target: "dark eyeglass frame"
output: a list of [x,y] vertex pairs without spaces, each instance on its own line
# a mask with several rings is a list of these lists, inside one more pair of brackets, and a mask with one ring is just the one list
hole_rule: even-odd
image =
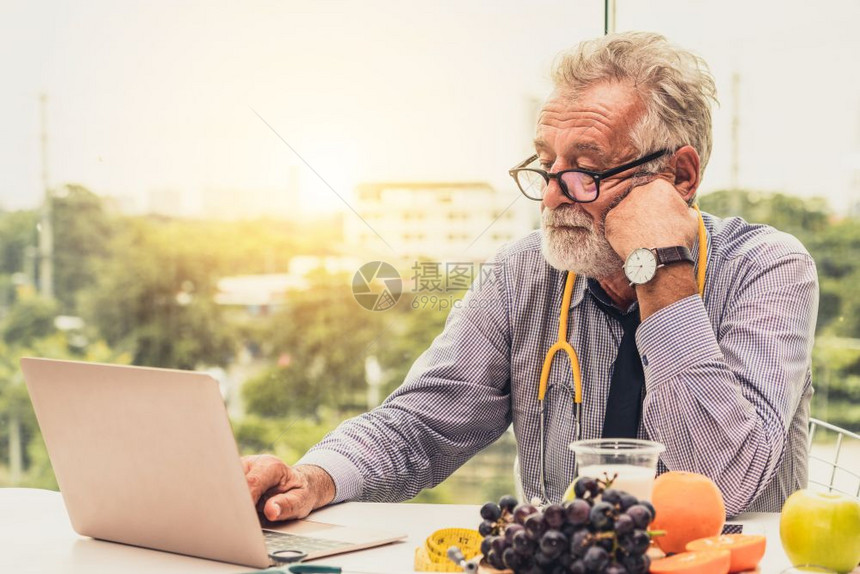
[[[588,203],[596,201],[599,197],[601,181],[630,169],[644,164],[659,158],[671,152],[671,149],[664,149],[644,156],[620,166],[601,172],[597,172],[580,169],[570,169],[553,173],[540,169],[525,167],[540,157],[536,153],[510,170],[509,174],[515,181],[521,192],[529,199],[536,201],[542,201],[544,193],[540,198],[532,197],[523,190],[516,173],[527,171],[536,173],[542,177],[548,186],[551,179],[556,179],[563,194],[572,201],[579,203]],[[563,175],[572,172],[581,173],[592,177],[595,183],[595,193],[594,198],[586,200],[577,199],[569,191],[562,178]]]

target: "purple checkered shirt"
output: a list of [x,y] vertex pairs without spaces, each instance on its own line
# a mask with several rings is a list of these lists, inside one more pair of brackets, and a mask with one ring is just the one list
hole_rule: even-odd
[[[636,342],[644,366],[645,392],[639,436],[665,444],[658,471],[685,470],[709,475],[721,489],[729,517],[743,511],[779,511],[785,498],[807,482],[807,424],[812,391],[810,366],[818,298],[817,273],[810,255],[796,239],[769,227],[703,214],[708,237],[708,261],[704,295],[685,298],[648,317],[637,329]],[[475,282],[459,307],[451,311],[444,330],[412,367],[405,381],[379,408],[343,423],[310,450],[297,464],[316,464],[328,471],[336,482],[336,500],[401,501],[441,482],[477,452],[493,442],[513,423],[526,497],[539,495],[539,434],[537,389],[542,360],[556,338],[565,274],[550,267],[541,254],[539,231],[501,249],[487,278]],[[602,430],[613,365],[622,333],[621,325],[598,308],[583,276],[577,278],[569,311],[568,340],[578,353],[583,381],[583,438],[598,438]],[[574,458],[568,447],[574,436],[571,369],[567,357],[560,353],[553,363],[546,398],[546,487],[551,500],[558,500],[574,476]],[[692,253],[698,261],[698,243]]]

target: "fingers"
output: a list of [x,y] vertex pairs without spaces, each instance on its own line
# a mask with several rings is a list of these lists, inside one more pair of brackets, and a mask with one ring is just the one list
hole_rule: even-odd
[[309,515],[313,507],[310,491],[306,488],[300,487],[296,487],[286,492],[272,496],[265,503],[263,510],[264,515],[269,521],[274,521],[303,518]]
[[255,461],[255,460],[259,458],[259,455],[252,456],[246,456],[241,458],[241,462],[243,467],[243,471],[246,475],[249,472]]
[[307,476],[301,470],[291,468],[278,458],[271,455],[259,455],[242,458],[242,463],[249,489],[256,508],[267,520],[274,521],[306,517],[313,510],[314,498]]
[[257,456],[247,457],[242,459],[243,468],[253,502],[257,503],[265,493],[271,489],[276,492],[282,491],[289,481],[291,473],[289,467],[278,458],[270,455],[261,455]]
[[682,197],[672,185],[663,178],[657,177],[648,182],[638,186],[606,214],[604,220],[604,231],[606,239],[623,261],[637,247],[663,247],[673,245],[683,245],[692,246],[696,231],[696,217],[690,217],[691,210]]

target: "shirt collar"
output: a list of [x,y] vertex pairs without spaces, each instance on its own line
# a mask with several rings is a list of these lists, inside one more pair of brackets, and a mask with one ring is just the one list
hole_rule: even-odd
[[[588,278],[578,275],[577,274],[572,294],[570,306],[571,309],[579,305],[584,299],[585,294],[588,288]],[[567,272],[562,273],[561,293],[563,293],[564,284],[567,277]],[[561,302],[559,299],[559,306]]]
[[617,318],[628,315],[638,309],[638,301],[634,300],[626,310],[622,310],[617,308],[611,298],[597,280],[592,278],[588,278],[586,288],[593,298],[597,300],[598,306],[605,312]]

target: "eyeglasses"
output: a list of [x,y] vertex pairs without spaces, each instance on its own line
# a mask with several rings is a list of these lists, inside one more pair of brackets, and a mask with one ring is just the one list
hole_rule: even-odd
[[556,179],[564,195],[574,202],[587,203],[595,201],[599,195],[601,181],[630,169],[652,161],[672,151],[665,149],[647,155],[623,165],[601,172],[596,172],[579,169],[565,170],[553,173],[540,169],[526,167],[538,158],[537,153],[508,171],[516,182],[520,190],[527,198],[538,201],[542,200],[551,179]]

